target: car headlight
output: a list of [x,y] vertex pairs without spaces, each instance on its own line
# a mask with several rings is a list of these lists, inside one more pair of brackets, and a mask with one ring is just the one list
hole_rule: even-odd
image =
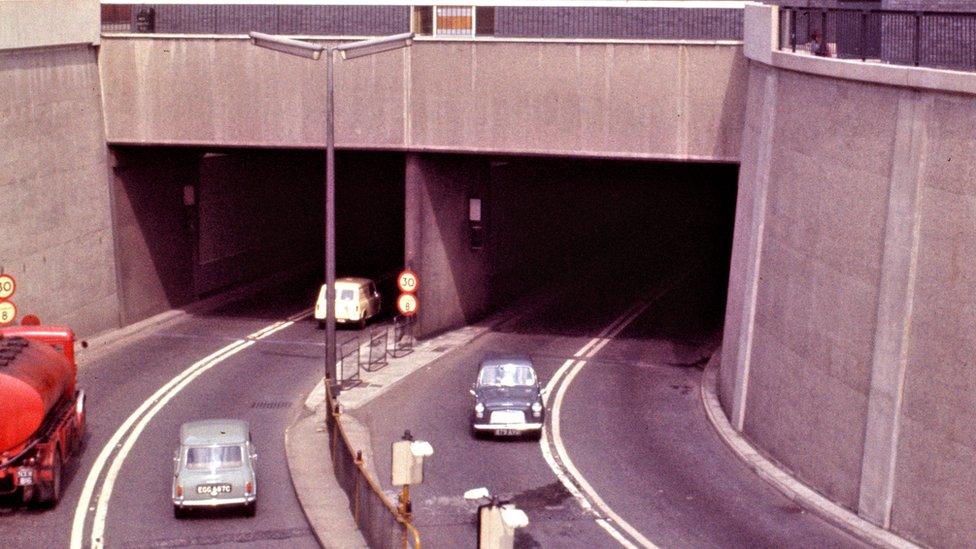
[[540,402],[536,402],[532,404],[531,409],[535,417],[539,417],[541,414],[543,407],[541,403]]
[[482,418],[484,414],[485,407],[483,403],[479,402],[477,402],[474,408],[475,414],[477,418]]

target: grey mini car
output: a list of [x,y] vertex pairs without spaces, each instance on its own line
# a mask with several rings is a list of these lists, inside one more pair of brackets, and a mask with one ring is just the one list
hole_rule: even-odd
[[175,518],[183,518],[189,509],[235,506],[243,507],[247,516],[255,516],[257,503],[256,450],[251,440],[248,423],[244,421],[227,419],[211,419],[184,423],[180,430],[180,445],[174,455],[174,475],[172,487],[172,496]]
[[476,401],[471,414],[471,428],[475,436],[491,433],[504,436],[515,436],[527,433],[538,439],[542,432],[545,411],[542,399],[542,390],[531,360],[528,356],[501,356],[485,358],[480,365],[477,379],[470,391]]

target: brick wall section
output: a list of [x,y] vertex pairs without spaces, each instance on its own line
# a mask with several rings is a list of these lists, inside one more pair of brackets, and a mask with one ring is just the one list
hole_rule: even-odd
[[883,9],[900,10],[914,10],[966,12],[976,13],[976,5],[970,0],[883,0]]
[[[245,34],[251,31],[291,35],[366,36],[394,34],[410,31],[410,6],[328,6],[220,5],[150,5],[155,11],[155,32],[181,34]],[[139,8],[133,8],[131,22],[134,31]]]
[[504,37],[585,38],[650,39],[728,39],[737,40],[742,38],[742,10],[735,9],[629,8],[566,7],[559,8],[524,7],[496,7],[495,12],[495,36]]
[[[742,9],[622,8],[574,7],[552,8],[528,7],[495,7],[493,35],[504,37],[659,39],[724,39],[739,40],[742,36]],[[181,34],[245,34],[250,31],[296,35],[369,36],[402,33],[410,30],[410,6],[208,5],[149,5],[155,11],[155,32]],[[137,30],[137,18],[142,6],[133,6],[131,14],[131,30]],[[480,8],[479,16],[482,20],[488,11]],[[483,25],[479,25],[479,32],[484,32]]]

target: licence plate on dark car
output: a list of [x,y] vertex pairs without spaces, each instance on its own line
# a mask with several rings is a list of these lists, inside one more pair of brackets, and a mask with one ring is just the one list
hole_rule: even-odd
[[203,485],[198,485],[196,489],[198,494],[204,494],[212,496],[216,496],[223,493],[231,493],[231,484],[205,484]]
[[517,436],[521,434],[521,432],[517,430],[507,429],[502,429],[497,431],[496,429],[495,434],[499,436]]

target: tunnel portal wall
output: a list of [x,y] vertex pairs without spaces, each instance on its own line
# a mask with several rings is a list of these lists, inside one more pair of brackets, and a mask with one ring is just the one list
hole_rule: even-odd
[[774,51],[772,64],[751,61],[720,389],[722,403],[734,425],[761,450],[813,488],[874,523],[930,547],[976,546],[976,425],[971,420],[976,404],[976,334],[973,330],[976,301],[976,224],[976,145],[972,139],[976,118],[972,95],[937,91],[934,76],[926,89],[829,76],[831,61],[780,57]]
[[[674,160],[737,161],[745,91],[745,67],[741,45],[736,42],[645,43],[458,41],[416,40],[411,48],[358,59],[335,61],[336,144],[341,148],[461,153],[526,154]],[[257,48],[239,37],[106,35],[100,53],[110,144],[322,148],[324,143],[325,64]]]

